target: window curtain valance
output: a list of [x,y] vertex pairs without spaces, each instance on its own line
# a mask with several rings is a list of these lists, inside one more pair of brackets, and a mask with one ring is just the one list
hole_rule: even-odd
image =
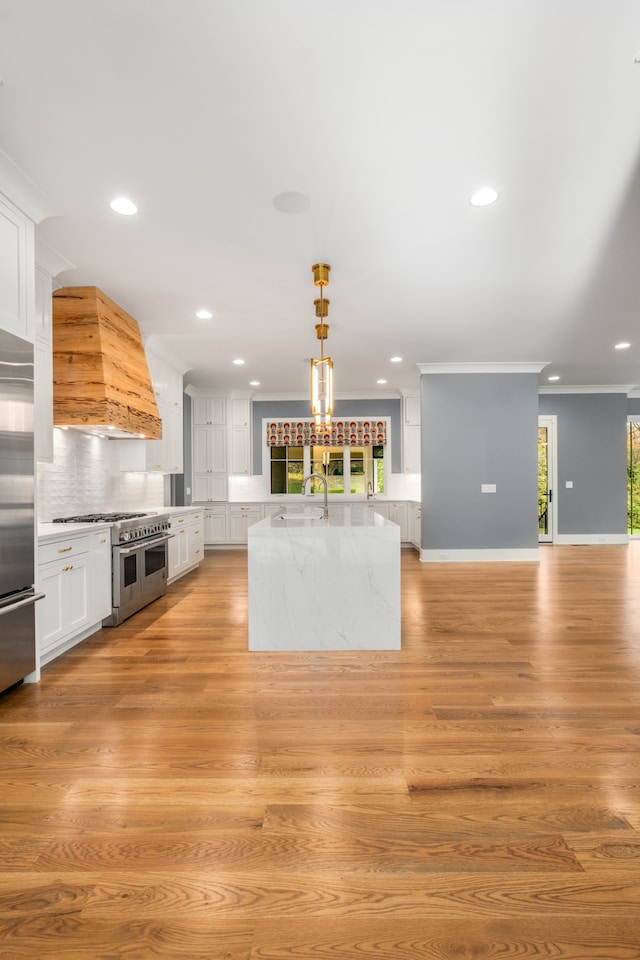
[[357,446],[384,445],[387,441],[386,421],[380,420],[362,420],[346,419],[333,421],[327,430],[317,430],[314,420],[298,420],[268,420],[266,430],[266,438],[267,446],[307,446],[316,445],[339,446]]

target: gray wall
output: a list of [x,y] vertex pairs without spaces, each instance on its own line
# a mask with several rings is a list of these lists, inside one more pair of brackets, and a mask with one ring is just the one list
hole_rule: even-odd
[[[390,425],[392,462],[391,469],[393,473],[402,472],[402,452],[399,440],[402,436],[401,399],[336,400],[333,419],[389,417],[391,421]],[[309,402],[304,400],[297,401],[253,401],[252,407],[253,451],[253,474],[262,474],[262,457],[264,441],[262,419],[307,419],[311,416]]]
[[[557,415],[557,459],[558,487],[556,494],[558,534],[627,534],[626,499],[626,429],[628,402],[625,394],[544,394],[539,397],[539,410],[541,415]],[[573,481],[573,489],[566,489],[566,480]]]
[[[537,460],[538,376],[534,374],[428,374],[421,377],[422,545],[423,549],[529,549],[537,547]],[[497,494],[481,494],[482,483],[496,483]]]

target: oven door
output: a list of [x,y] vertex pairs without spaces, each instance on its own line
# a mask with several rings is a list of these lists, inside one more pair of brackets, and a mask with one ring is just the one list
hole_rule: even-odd
[[152,601],[165,594],[168,571],[167,546],[170,534],[127,546],[116,545],[113,550],[113,625],[119,623]]

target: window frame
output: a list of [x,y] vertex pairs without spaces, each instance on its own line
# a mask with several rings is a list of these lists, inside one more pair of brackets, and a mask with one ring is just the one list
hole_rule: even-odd
[[[266,442],[267,426],[274,418],[262,418],[263,465],[262,474],[268,496],[280,500],[299,501],[317,498],[323,494],[310,492],[313,484],[308,484],[305,494],[273,493],[271,489],[271,446]],[[388,498],[392,462],[391,455],[391,418],[387,416],[373,416],[369,419],[382,420],[386,425],[386,432],[387,442],[383,446],[384,493],[375,493],[376,500]],[[349,488],[351,457],[351,445],[345,445],[341,448],[343,453],[345,489],[342,493],[330,495],[332,499],[358,501],[367,500],[366,493],[351,493]],[[307,476],[312,472],[311,463],[311,446],[303,446],[303,476]]]

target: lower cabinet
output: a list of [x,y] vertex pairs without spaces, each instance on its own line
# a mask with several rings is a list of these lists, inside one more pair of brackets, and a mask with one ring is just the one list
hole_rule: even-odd
[[204,520],[202,508],[173,515],[170,520],[170,532],[172,536],[168,543],[168,583],[171,583],[196,567],[202,559],[204,554]]
[[229,504],[228,511],[228,543],[248,543],[248,527],[262,519],[262,508],[260,504],[235,504]]
[[101,621],[112,613],[112,555],[111,540],[109,530],[104,532],[91,534],[89,538],[90,542],[91,566],[90,593],[90,600],[91,622],[97,620]]
[[388,505],[388,519],[400,526],[400,537],[401,541],[406,541],[409,539],[408,516],[408,506],[407,502],[390,502]]
[[[213,546],[231,544],[246,544],[248,540],[248,529],[250,525],[270,516],[280,513],[286,505],[286,500],[265,502],[233,502],[201,505],[204,531],[204,546]],[[416,527],[411,509],[420,505],[401,501],[375,500],[353,501],[349,506],[357,506],[378,513],[399,525],[401,541],[415,543],[414,534]],[[344,507],[345,502],[335,503],[335,507]],[[331,501],[329,505],[330,513],[332,508]]]
[[410,526],[410,536],[409,538],[412,544],[419,550],[421,549],[421,504],[417,502],[412,502],[409,504]]
[[223,544],[227,542],[227,509],[226,504],[222,504],[205,507],[203,511],[204,541],[205,544]]
[[203,558],[204,554],[204,520],[203,511],[199,511],[191,516],[189,543],[189,561],[190,567],[197,566]]
[[36,605],[36,624],[37,648],[41,664],[46,663],[73,644],[69,642],[100,617],[92,618],[93,612],[92,605],[93,597],[90,590],[92,547],[92,536],[84,536],[47,542],[38,548],[37,590],[45,595]]

